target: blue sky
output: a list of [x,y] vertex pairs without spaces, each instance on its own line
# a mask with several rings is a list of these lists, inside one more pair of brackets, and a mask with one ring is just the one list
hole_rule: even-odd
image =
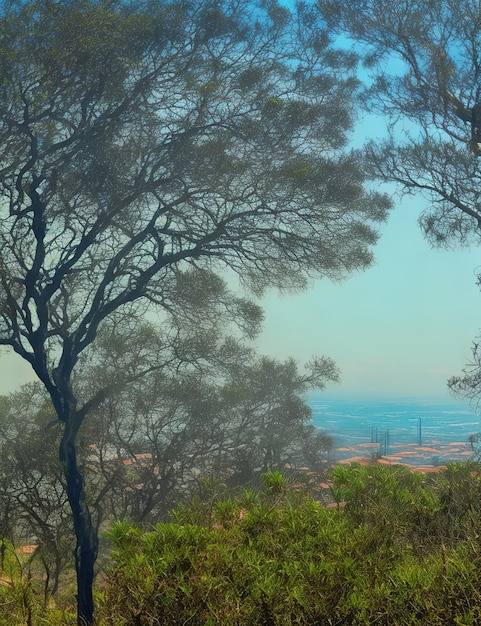
[[[281,358],[292,356],[301,362],[318,355],[331,356],[341,369],[341,385],[328,385],[327,393],[331,396],[380,398],[450,398],[446,383],[449,377],[459,374],[470,358],[471,345],[481,328],[481,293],[477,283],[477,267],[481,273],[481,252],[480,248],[449,250],[432,249],[423,236],[417,222],[420,213],[427,205],[426,199],[416,196],[398,200],[387,224],[382,228],[380,241],[375,249],[376,263],[370,270],[353,275],[344,283],[333,284],[326,281],[315,281],[309,291],[297,296],[280,296],[271,292],[263,301],[266,314],[264,331],[257,342],[259,351]],[[373,116],[365,116],[357,126],[353,136],[353,144],[358,146],[367,138],[376,139],[386,134],[386,123]],[[292,0],[280,0],[287,6],[293,6]],[[394,194],[399,190],[385,187]]]
[[[258,351],[280,358],[293,357],[303,363],[313,356],[327,355],[335,360],[341,371],[342,384],[328,386],[327,393],[333,396],[403,398],[450,398],[446,383],[451,376],[459,374],[470,358],[472,342],[481,331],[481,292],[477,283],[477,274],[481,272],[481,250],[475,247],[444,250],[432,248],[424,238],[418,223],[419,215],[429,204],[421,195],[409,196],[401,200],[398,188],[386,185],[384,190],[394,198],[395,206],[388,221],[380,230],[381,238],[374,249],[375,263],[368,271],[354,274],[345,282],[333,284],[327,281],[314,281],[309,291],[297,296],[279,296],[272,292],[263,300],[266,316],[264,331],[257,342]],[[375,116],[365,116],[358,124],[353,135],[353,145],[359,147],[367,138],[377,139],[386,134],[386,123]]]
[[259,350],[280,358],[292,356],[302,362],[315,355],[331,356],[341,369],[342,384],[328,386],[328,394],[359,397],[448,397],[446,379],[461,372],[470,355],[470,346],[481,325],[479,312],[481,293],[476,283],[476,268],[481,265],[480,250],[433,250],[423,237],[416,220],[425,204],[423,198],[410,198],[398,203],[382,233],[379,243],[375,249],[376,263],[371,269],[354,275],[345,282],[334,284],[324,281],[315,281],[310,290],[295,296],[285,296],[269,293],[263,302],[266,313],[265,328],[257,343]]
[[[470,346],[481,326],[480,306],[481,293],[476,283],[476,268],[481,267],[481,250],[435,250],[425,241],[416,221],[426,202],[421,197],[412,197],[398,203],[387,224],[383,227],[380,240],[375,249],[376,263],[370,270],[351,276],[349,280],[336,284],[325,281],[313,282],[311,288],[303,294],[280,296],[271,291],[262,301],[266,314],[264,330],[255,344],[259,351],[280,358],[294,357],[302,363],[317,355],[331,356],[341,369],[342,384],[328,386],[328,394],[355,397],[449,397],[445,381],[452,375],[460,373],[470,356]],[[33,377],[29,366],[12,354],[0,353],[0,393],[7,393]],[[356,132],[356,140],[383,132],[378,120],[364,120]]]

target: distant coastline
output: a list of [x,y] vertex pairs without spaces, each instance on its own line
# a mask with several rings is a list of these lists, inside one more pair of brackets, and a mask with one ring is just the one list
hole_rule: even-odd
[[465,460],[472,457],[470,437],[481,431],[480,419],[467,404],[444,398],[390,398],[386,399],[370,398],[342,398],[317,394],[309,397],[307,401],[313,413],[312,423],[330,434],[334,441],[331,462],[353,462],[357,460],[373,460],[381,457],[387,462],[420,465],[438,466],[454,460]]

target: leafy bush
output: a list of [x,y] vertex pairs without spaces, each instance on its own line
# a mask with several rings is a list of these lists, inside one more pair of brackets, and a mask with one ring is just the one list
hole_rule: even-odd
[[[475,532],[466,523],[466,504],[452,497],[447,507],[448,485],[471,492],[473,508],[478,506],[474,468],[456,463],[433,480],[400,467],[339,467],[333,471],[333,495],[344,500],[345,507],[326,508],[305,493],[291,489],[278,473],[266,475],[264,491],[256,496],[249,492],[216,502],[210,509],[210,518],[199,508],[180,510],[171,524],[160,524],[149,533],[126,523],[117,524],[110,535],[115,547],[113,558],[115,563],[108,575],[100,618],[105,626],[173,624],[238,626],[337,625],[367,626],[371,624],[408,626],[475,625],[481,621],[481,546]],[[463,524],[463,532],[449,534],[443,539],[448,517]]]
[[[236,495],[220,483],[205,480],[201,497],[172,513],[172,523],[160,524],[148,532],[129,523],[116,523],[109,535],[114,547],[111,568],[97,585],[97,626],[172,626],[182,624],[189,626],[371,626],[474,626],[481,623],[481,466],[470,462],[452,464],[436,475],[422,475],[402,466],[338,466],[331,472],[331,496],[340,506],[329,508],[314,499],[294,476],[296,489],[278,471],[265,475],[261,492],[243,490]],[[40,583],[28,559],[17,555],[10,544],[4,543],[2,576],[9,584],[0,585],[0,626],[66,626],[77,622],[68,605],[44,605]]]
[[[2,558],[0,574],[0,626],[65,626],[77,624],[76,612],[73,606],[64,608],[57,606],[51,599],[48,603],[44,594],[45,581],[35,576],[34,563],[31,556],[18,555],[10,542],[2,541]],[[72,594],[68,596],[73,600]]]

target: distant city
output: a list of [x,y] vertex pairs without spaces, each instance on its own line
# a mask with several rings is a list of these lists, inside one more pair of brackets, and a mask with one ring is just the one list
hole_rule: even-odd
[[417,466],[439,467],[449,461],[464,460],[472,458],[472,440],[481,429],[480,419],[467,404],[450,400],[353,400],[333,399],[318,395],[309,397],[308,403],[313,412],[313,423],[333,437],[334,445],[330,457],[331,462],[351,462],[382,459],[386,463],[399,463]]

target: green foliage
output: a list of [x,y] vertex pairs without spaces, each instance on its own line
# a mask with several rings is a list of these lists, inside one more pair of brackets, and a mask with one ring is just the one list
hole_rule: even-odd
[[355,40],[365,65],[366,88],[362,99],[367,111],[383,117],[391,131],[386,139],[382,132],[368,145],[367,156],[373,178],[394,183],[408,194],[419,193],[430,203],[420,217],[420,223],[427,237],[436,246],[464,245],[479,241],[479,158],[480,154],[479,119],[475,109],[479,104],[479,82],[480,32],[479,7],[477,3],[448,0],[387,3],[382,0],[318,0],[316,4],[331,30]]
[[[223,484],[210,479],[203,481],[202,497],[174,512],[173,521],[147,531],[130,523],[116,522],[108,536],[114,547],[111,564],[96,592],[98,626],[157,625],[173,626],[179,624],[237,626],[299,625],[408,626],[474,626],[481,621],[481,548],[480,542],[481,494],[480,464],[470,462],[450,464],[438,474],[425,476],[400,466],[338,466],[331,472],[332,492],[344,506],[328,509],[308,495],[307,490],[294,489],[289,479],[276,471],[263,476],[261,492],[243,490],[236,494]],[[62,626],[75,623],[75,616],[61,602],[44,608],[29,557],[20,557],[6,541],[2,579],[8,584],[0,585],[1,625]]]
[[0,569],[0,626],[26,625],[31,626],[67,626],[76,624],[76,613],[72,609],[72,597],[70,593],[70,604],[68,600],[64,609],[60,598],[57,606],[52,600],[46,603],[46,599],[42,592],[43,581],[35,576],[34,560],[31,555],[25,555],[17,554],[13,545],[5,539],[2,543],[2,565]]
[[381,465],[363,466],[355,464],[351,467],[337,466],[332,473],[333,492],[337,501],[346,501],[345,513],[354,523],[368,526],[377,534],[392,542],[398,542],[401,537],[406,538],[412,546],[423,545],[426,537],[432,536],[433,526],[439,523],[439,499],[434,490],[426,488],[426,477],[420,473],[413,473],[410,468],[399,465],[388,469]]
[[[198,522],[182,522],[179,516],[174,523],[161,524],[148,533],[128,524],[116,524],[110,536],[114,546],[114,567],[109,571],[100,614],[102,625],[161,624],[224,625],[228,626],[344,624],[366,626],[373,624],[408,626],[475,625],[481,618],[481,548],[478,529],[466,523],[467,510],[478,513],[478,466],[458,463],[429,479],[404,467],[364,466],[338,467],[332,472],[333,490],[346,504],[341,508],[326,508],[303,492],[294,490],[283,476],[275,472],[264,476],[264,490],[256,495],[249,492],[212,503],[210,519],[204,514]],[[462,532],[448,531],[449,524],[462,527]]]
[[278,471],[274,471],[264,474],[262,477],[263,483],[267,492],[273,494],[279,494],[285,492],[286,482],[283,475]]

